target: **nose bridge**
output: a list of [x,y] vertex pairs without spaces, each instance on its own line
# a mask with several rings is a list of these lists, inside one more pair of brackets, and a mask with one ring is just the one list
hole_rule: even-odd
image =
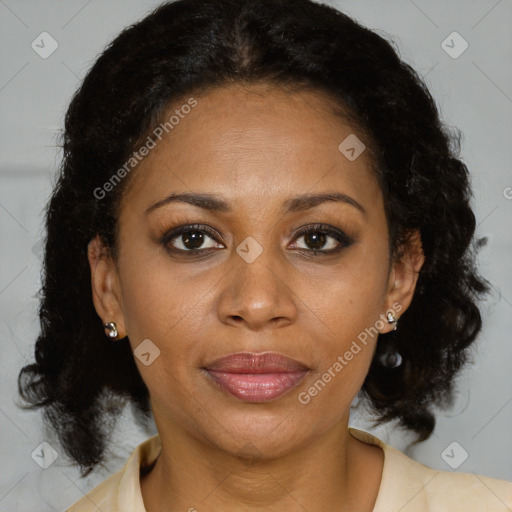
[[231,256],[231,263],[234,267],[229,274],[229,281],[220,298],[218,306],[218,314],[223,322],[243,321],[251,328],[255,329],[262,328],[269,322],[274,322],[278,319],[282,322],[292,321],[296,313],[295,303],[290,289],[286,282],[286,264],[283,258],[279,257],[280,248],[271,246],[269,235],[263,241],[261,236],[259,241],[254,237],[248,236],[236,247]]
[[[281,281],[279,278],[279,248],[273,247],[268,236],[263,243],[258,242],[255,238],[248,236],[237,246],[235,251],[239,259],[235,258],[236,272],[239,277],[238,281],[242,283],[244,280],[247,284],[250,280],[253,285],[260,283],[267,286],[262,288],[270,292],[275,288],[279,289],[279,284]],[[260,241],[263,237],[259,237]]]

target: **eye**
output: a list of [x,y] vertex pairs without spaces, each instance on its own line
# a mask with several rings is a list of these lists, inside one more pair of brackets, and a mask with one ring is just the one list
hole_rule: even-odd
[[165,247],[174,252],[192,252],[196,254],[200,254],[204,251],[216,248],[221,248],[225,247],[217,242],[217,234],[209,226],[194,224],[196,225],[184,225],[165,234],[161,242]]
[[[173,253],[182,254],[188,253],[198,255],[209,252],[214,249],[226,248],[217,239],[221,237],[209,226],[197,224],[184,225],[170,231],[163,236],[161,242],[163,246]],[[296,244],[303,240],[295,249],[303,252],[322,255],[337,253],[353,244],[354,240],[339,229],[323,224],[317,224],[303,227],[294,239]]]
[[303,247],[298,247],[299,250],[304,250],[308,252],[313,252],[314,255],[318,253],[323,254],[331,254],[336,253],[348,247],[354,243],[353,239],[337,228],[323,224],[315,224],[301,229],[295,239],[297,241],[303,240]]

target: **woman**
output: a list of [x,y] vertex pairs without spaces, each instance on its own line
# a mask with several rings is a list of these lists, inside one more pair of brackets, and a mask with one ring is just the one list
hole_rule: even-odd
[[435,427],[431,408],[449,395],[452,383],[482,325],[477,301],[489,288],[476,271],[471,246],[475,227],[467,172],[442,126],[432,98],[417,74],[401,61],[386,41],[332,8],[305,0],[183,0],[163,5],[145,19],[124,31],[97,60],[71,103],[66,118],[63,165],[48,208],[41,327],[34,364],[22,369],[19,389],[27,401],[44,409],[67,454],[87,473],[102,462],[110,434],[107,421],[120,412],[119,398],[135,403],[143,416],[153,415],[159,433],[137,448],[125,467],[71,507],[68,511],[123,511],[304,510],[369,511],[508,510],[512,505],[512,484],[483,476],[434,472],[363,431],[348,428],[350,406],[357,394],[367,400],[380,421],[396,420],[425,440]]

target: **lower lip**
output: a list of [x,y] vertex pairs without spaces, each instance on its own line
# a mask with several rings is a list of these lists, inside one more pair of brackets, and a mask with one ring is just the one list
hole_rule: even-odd
[[294,388],[301,382],[307,373],[307,371],[302,371],[279,373],[245,374],[232,373],[210,370],[206,370],[210,377],[225,391],[229,393],[233,396],[243,401],[256,403],[269,401],[278,398]]

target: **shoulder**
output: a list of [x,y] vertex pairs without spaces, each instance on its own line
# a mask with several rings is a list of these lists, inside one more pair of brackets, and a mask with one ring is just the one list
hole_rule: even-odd
[[[473,510],[480,512],[512,512],[512,483],[471,473],[455,473],[429,470],[429,479],[425,484],[424,501],[434,506],[433,510],[441,510],[443,506],[447,510],[468,512]],[[413,506],[409,509],[405,507],[404,512],[415,510]]]
[[384,465],[381,484],[373,512],[438,512],[442,511],[459,512],[510,512],[512,508],[512,483],[471,473],[457,473],[446,471],[436,471],[408,457],[398,450],[386,444],[368,433],[354,429],[350,429],[352,435],[361,441],[379,446],[384,452]]
[[151,465],[156,459],[161,449],[160,436],[155,435],[137,446],[123,468],[109,477],[67,509],[66,512],[89,512],[99,510],[103,512],[145,512],[140,489],[140,468]]

